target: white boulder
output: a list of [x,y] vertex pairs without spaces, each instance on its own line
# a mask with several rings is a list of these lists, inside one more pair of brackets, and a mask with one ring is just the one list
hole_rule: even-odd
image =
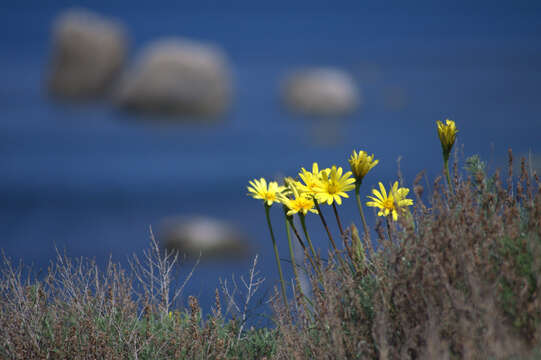
[[48,82],[49,90],[54,94],[61,97],[82,98],[102,95],[106,92],[123,65],[126,57],[127,47],[127,38],[125,28],[116,21],[86,10],[78,9],[72,9],[60,14],[54,23],[53,29],[52,50]]
[[212,45],[179,38],[159,40],[149,45],[138,58],[135,63],[123,76],[115,94],[115,101],[119,106],[139,111],[194,116],[210,116],[223,114],[230,105],[232,93],[232,81],[228,61],[222,50]]
[[295,111],[308,115],[333,117],[348,114],[354,111],[360,103],[361,99],[360,91],[356,85],[352,77],[347,73],[338,69],[332,68],[308,68],[294,73],[287,78],[283,87],[283,100],[288,107]]
[[182,253],[192,258],[196,258],[200,255],[205,258],[233,258],[246,256],[249,252],[248,246],[244,243],[244,238],[236,228],[226,222],[211,218],[198,216],[194,216],[188,217],[181,216],[168,218],[162,221],[158,237],[165,248],[178,250]]

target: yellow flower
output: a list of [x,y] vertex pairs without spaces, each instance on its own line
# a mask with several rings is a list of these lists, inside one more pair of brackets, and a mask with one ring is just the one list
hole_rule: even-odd
[[437,120],[437,125],[438,133],[442,147],[443,153],[447,158],[454,144],[456,139],[456,135],[458,131],[454,121],[447,119],[445,126],[441,121]]
[[370,157],[365,151],[361,151],[357,154],[355,149],[349,160],[350,167],[356,179],[360,183],[366,174],[375,166],[379,163],[379,160],[373,160],[374,156],[373,153]]
[[284,195],[279,196],[280,200],[289,210],[287,213],[288,216],[291,216],[296,213],[302,213],[304,216],[309,211],[317,214],[317,210],[313,209],[315,205],[313,199],[311,195],[305,192],[299,191],[299,186],[303,185],[299,182],[295,181],[291,178],[286,178],[285,181],[291,194],[293,195],[293,200]]
[[341,197],[347,198],[349,197],[345,192],[354,189],[354,185],[355,179],[351,177],[352,173],[348,172],[342,175],[343,171],[341,167],[334,166],[329,170],[321,171],[321,181],[314,188],[316,193],[315,195],[317,200],[322,203],[326,202],[330,206],[334,201],[340,206],[342,202]]
[[301,168],[299,175],[304,184],[300,183],[298,185],[299,190],[307,193],[314,196],[315,192],[316,187],[320,184],[322,175],[322,173],[326,171],[330,171],[330,169],[319,170],[318,163],[314,161],[312,168],[312,172],[307,171],[305,168]]
[[373,189],[372,192],[375,197],[369,195],[368,197],[373,200],[366,203],[367,206],[376,207],[380,209],[377,215],[380,216],[387,216],[391,213],[393,221],[397,220],[399,212],[406,212],[406,206],[413,205],[413,200],[405,198],[409,192],[409,188],[398,188],[398,181],[395,182],[387,195],[385,188],[381,182],[379,182],[380,191]]
[[249,182],[250,186],[247,187],[248,191],[249,191],[248,196],[249,195],[256,199],[263,199],[267,206],[271,206],[274,202],[278,202],[278,195],[286,188],[283,186],[279,186],[278,183],[273,181],[269,182],[267,187],[267,181],[263,178],[258,179],[260,180],[255,179]]

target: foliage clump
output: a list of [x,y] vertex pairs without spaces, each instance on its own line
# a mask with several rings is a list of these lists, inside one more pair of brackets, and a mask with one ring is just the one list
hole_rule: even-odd
[[[216,300],[211,316],[204,318],[196,297],[188,297],[188,307],[179,309],[172,308],[181,293],[184,283],[173,292],[173,271],[178,259],[178,253],[162,252],[152,235],[149,250],[144,252],[144,259],[133,256],[129,272],[110,260],[104,272],[91,260],[80,259],[74,260],[60,253],[43,280],[23,278],[23,267],[14,265],[5,256],[0,275],[0,359],[188,359],[261,358],[274,353],[276,330],[263,328],[243,330],[245,323],[245,314],[227,316],[227,311],[222,312],[220,292],[216,290]],[[253,267],[248,284],[252,297],[261,280],[252,279],[255,271]],[[235,305],[237,300],[232,297],[227,303]],[[225,283],[223,289],[229,294]],[[245,303],[249,304],[250,296]]]
[[[317,275],[312,275],[313,307],[300,308],[293,319],[283,307],[277,308],[279,327],[278,358],[418,359],[507,358],[514,356],[535,357],[541,349],[541,275],[541,184],[536,175],[530,176],[523,161],[518,179],[513,178],[512,167],[513,158],[510,151],[509,173],[505,185],[498,172],[489,177],[477,158],[468,159],[471,175],[464,179],[455,171],[453,187],[445,187],[439,178],[434,182],[429,206],[423,200],[422,173],[418,176],[413,185],[416,201],[412,218],[399,217],[397,230],[390,239],[380,227],[377,250],[365,242],[366,254],[357,258],[344,256],[347,266],[336,260],[340,254],[331,254],[331,259]],[[353,224],[346,232],[344,243],[355,243],[359,236]]]

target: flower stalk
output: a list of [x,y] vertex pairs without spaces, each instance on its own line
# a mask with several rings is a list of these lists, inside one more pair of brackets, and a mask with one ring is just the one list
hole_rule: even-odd
[[317,199],[314,199],[314,202],[318,211],[320,218],[327,233],[330,241],[333,248],[334,252],[339,260],[343,268],[346,268],[345,263],[337,248],[336,244],[330,232],[329,228],[320,208]]
[[444,162],[444,174],[445,174],[450,192],[453,192],[453,188],[449,172],[449,159],[450,153],[454,144],[456,140],[456,136],[458,132],[455,122],[446,118],[445,124],[439,120],[436,122],[438,134],[440,141],[442,149],[442,153]]
[[306,239],[308,243],[313,257],[316,258],[317,258],[317,253],[316,253],[314,248],[310,237],[308,233],[305,221],[305,215],[301,213],[299,213],[299,216],[301,223],[302,228]]
[[292,229],[298,241],[302,248],[305,255],[308,259],[314,271],[318,271],[315,265],[314,260],[308,251],[302,239],[293,222],[293,217],[291,216],[287,216],[287,219],[289,223],[290,228]]
[[326,231],[332,246],[335,252],[337,252],[338,251],[336,245],[328,227],[327,223],[320,208],[318,200],[314,198],[314,202],[322,223]]
[[340,233],[342,237],[343,239],[344,237],[344,231],[341,222],[336,205],[333,201],[332,207],[336,218],[336,219],[339,229]]
[[290,255],[291,261],[296,282],[296,285],[300,295],[303,300],[305,297],[302,290],[300,279],[298,273],[296,261],[292,243],[291,239],[290,226],[290,222],[292,222],[292,215],[289,220],[287,213],[287,207],[284,206],[284,213],[286,229],[286,236],[287,236]]
[[360,189],[361,183],[359,180],[356,184],[355,191],[356,200],[360,215],[363,226],[363,228],[365,235],[365,239],[369,239],[369,231],[365,216],[363,210],[360,197]]
[[348,161],[350,165],[351,170],[355,178],[355,193],[357,205],[358,206],[365,235],[365,239],[368,240],[369,238],[369,231],[367,223],[364,214],[360,198],[360,187],[364,178],[372,168],[376,166],[379,162],[379,160],[374,160],[374,154],[369,156],[367,152],[360,150],[358,153],[354,150],[351,156]]
[[444,160],[444,171],[450,192],[453,193],[453,188],[450,176],[449,167],[449,163],[448,165],[449,159],[449,154],[443,154]]
[[274,234],[270,218],[270,211],[269,213],[270,205],[264,204],[267,221],[272,241],[276,261],[280,279],[282,296],[283,296],[284,305],[287,306],[287,299],[284,280],[280,261],[279,256],[277,245]]

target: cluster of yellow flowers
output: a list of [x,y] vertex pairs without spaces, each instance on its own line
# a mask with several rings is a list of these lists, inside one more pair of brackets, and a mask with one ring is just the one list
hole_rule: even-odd
[[[275,202],[281,203],[289,209],[286,215],[292,215],[298,213],[305,215],[309,212],[318,213],[314,208],[319,203],[325,203],[329,205],[342,204],[342,198],[349,198],[347,192],[361,185],[363,179],[372,168],[378,164],[380,160],[374,160],[374,155],[369,155],[364,151],[354,151],[348,161],[352,170],[344,173],[342,167],[334,166],[320,170],[317,163],[313,163],[311,172],[302,167],[298,175],[300,179],[286,178],[283,186],[274,181],[268,182],[263,178],[251,180],[248,189],[250,195],[255,198],[264,200],[267,206],[271,206]],[[397,220],[399,214],[405,210],[407,206],[413,205],[413,201],[407,198],[409,188],[398,187],[398,182],[394,182],[388,192],[380,181],[378,190],[373,188],[370,200],[365,205],[379,208],[378,216],[391,216],[393,220]],[[457,129],[454,121],[447,119],[445,124],[438,120],[437,124],[438,134],[443,150],[446,168],[448,157],[456,139]]]
[[[280,185],[275,181],[268,182],[263,178],[253,180],[249,182],[248,194],[254,198],[263,200],[270,233],[273,244],[281,285],[284,304],[287,304],[285,285],[281,268],[277,245],[268,211],[275,202],[283,204],[286,217],[286,231],[289,243],[291,260],[297,281],[299,284],[289,231],[289,227],[293,228],[298,239],[313,267],[316,271],[315,260],[317,256],[306,227],[305,216],[310,212],[318,214],[327,232],[330,241],[339,259],[342,259],[318,204],[332,205],[338,226],[346,247],[345,235],[336,206],[342,204],[342,198],[349,198],[347,192],[354,189],[361,218],[365,232],[365,236],[369,238],[369,230],[363,212],[359,192],[364,177],[380,162],[366,152],[354,150],[349,160],[351,171],[344,172],[343,168],[335,165],[331,167],[320,170],[318,164],[314,161],[311,172],[302,167],[297,179],[289,177],[284,179],[284,184]],[[410,189],[400,186],[396,180],[388,191],[382,183],[378,183],[379,189],[372,189],[372,196],[368,196],[367,206],[379,209],[377,215],[386,217],[389,241],[392,240],[391,220],[397,222],[399,216],[408,215],[407,207],[413,205],[413,200],[407,198]],[[447,119],[445,124],[437,120],[437,129],[443,152],[444,169],[451,193],[452,189],[448,166],[448,159],[458,131],[454,122]],[[311,256],[295,228],[292,218],[294,214],[299,214],[305,237],[308,243]],[[362,245],[357,237],[358,244],[356,250],[360,257]],[[356,227],[352,227],[352,232],[356,231]]]
[[[315,209],[316,203],[324,203],[342,205],[342,198],[349,198],[347,192],[353,190],[355,186],[360,184],[366,175],[379,161],[374,159],[374,155],[369,156],[365,151],[354,152],[349,160],[352,171],[344,172],[343,168],[334,165],[330,168],[319,169],[318,163],[313,163],[311,172],[302,167],[299,174],[300,181],[289,177],[285,179],[285,185],[281,186],[275,181],[267,182],[264,178],[251,180],[248,188],[249,194],[254,198],[264,200],[267,206],[271,206],[275,202],[281,203],[287,207],[289,216],[298,213],[305,215],[309,212],[318,213]],[[406,188],[398,188],[398,182],[394,182],[388,193],[381,182],[379,182],[380,191],[373,188],[372,192],[375,197],[369,197],[372,201],[367,202],[366,205],[380,208],[378,216],[387,216],[391,214],[395,222],[400,211],[413,204],[413,200],[405,198],[410,190]]]

